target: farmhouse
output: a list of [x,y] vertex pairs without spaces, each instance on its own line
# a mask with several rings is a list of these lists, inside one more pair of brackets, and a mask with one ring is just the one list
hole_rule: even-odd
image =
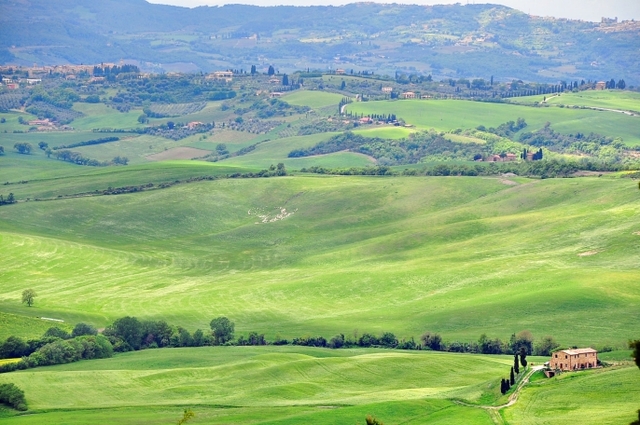
[[606,88],[606,82],[602,81],[598,81],[595,86],[595,90],[605,90]]
[[402,98],[407,99],[415,99],[416,97],[416,96],[415,92],[409,91],[402,93]]
[[205,78],[205,79],[210,80],[221,80],[227,82],[231,82],[233,79],[233,72],[231,71],[216,71],[211,74],[208,74]]
[[382,92],[386,94],[390,94],[393,90],[393,88],[391,87],[382,87]]
[[552,353],[552,357],[549,365],[552,370],[560,370],[564,371],[579,370],[593,368],[597,366],[597,351],[591,348],[583,348],[579,349],[574,349],[562,350]]

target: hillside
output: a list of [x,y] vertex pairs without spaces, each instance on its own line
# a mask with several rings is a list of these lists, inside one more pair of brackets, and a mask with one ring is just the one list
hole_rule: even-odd
[[[266,179],[232,179],[184,184],[170,188],[133,194],[21,203],[0,208],[0,223],[4,288],[0,298],[0,309],[5,313],[60,318],[68,322],[87,321],[101,327],[117,317],[133,314],[146,318],[161,319],[192,329],[205,329],[213,315],[232,316],[241,334],[251,331],[287,337],[318,334],[329,337],[338,333],[391,331],[404,338],[417,337],[427,330],[440,332],[446,340],[476,341],[482,332],[505,339],[512,333],[527,328],[539,337],[550,333],[563,344],[624,344],[637,320],[637,224],[635,220],[639,206],[637,184],[627,179],[508,180],[499,178],[349,177],[295,177]],[[37,306],[28,308],[18,302],[24,286],[33,287],[39,295]],[[80,179],[52,179],[26,184],[24,188],[87,183]],[[107,186],[118,174],[102,173],[91,177],[94,187]],[[557,314],[576,325],[557,327]],[[285,208],[289,216],[279,221],[261,223],[275,218]]]
[[356,3],[338,7],[329,6],[299,7],[262,7],[235,5],[191,9],[150,4],[142,0],[111,0],[89,3],[78,0],[67,0],[53,3],[43,0],[4,1],[0,7],[0,62],[25,65],[44,64],[117,62],[122,59],[140,64],[145,70],[166,71],[206,71],[231,68],[248,70],[252,64],[265,69],[271,64],[283,73],[307,68],[324,70],[339,68],[393,75],[397,72],[431,75],[437,78],[494,77],[500,82],[516,79],[545,81],[622,78],[629,84],[638,85],[636,44],[639,28],[635,22],[604,24],[533,17],[512,9],[495,5],[472,5],[421,6]]

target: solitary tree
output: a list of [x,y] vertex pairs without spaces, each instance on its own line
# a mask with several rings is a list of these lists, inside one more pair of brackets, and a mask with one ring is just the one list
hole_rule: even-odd
[[215,339],[216,344],[220,345],[232,340],[234,332],[234,322],[230,321],[227,317],[222,316],[214,319],[210,322],[210,326],[212,331],[212,334]]
[[273,66],[270,65],[268,69],[267,75],[271,76],[275,74],[275,70]]
[[282,83],[283,86],[288,86],[289,84],[289,79],[287,75],[288,74],[283,74]]
[[23,291],[22,296],[22,303],[26,303],[30,308],[32,306],[34,302],[34,298],[37,296],[36,292],[32,289],[27,289]]
[[514,369],[512,366],[511,368],[509,381],[510,385],[516,384],[515,383],[515,378]]
[[383,425],[383,422],[379,421],[374,417],[370,416],[372,415],[367,415],[366,419],[365,417],[366,425]]
[[255,65],[251,65],[251,69],[250,71],[251,75],[255,75],[257,71],[256,67]]
[[515,372],[519,374],[519,357],[517,352],[514,356],[514,364],[513,368]]

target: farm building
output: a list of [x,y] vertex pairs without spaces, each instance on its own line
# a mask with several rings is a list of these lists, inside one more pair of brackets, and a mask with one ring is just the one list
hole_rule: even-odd
[[579,370],[593,368],[597,366],[597,350],[590,348],[583,348],[579,349],[574,349],[562,350],[552,353],[552,357],[549,365],[552,370],[560,370],[564,371]]
[[605,90],[606,88],[606,82],[602,81],[598,81],[595,86],[595,90]]

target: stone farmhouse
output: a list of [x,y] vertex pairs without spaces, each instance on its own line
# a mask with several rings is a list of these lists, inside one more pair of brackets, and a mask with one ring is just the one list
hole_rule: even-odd
[[552,357],[549,363],[549,367],[553,370],[570,371],[586,369],[597,367],[597,350],[590,348],[581,348],[579,349],[574,349],[562,350],[552,353]]

